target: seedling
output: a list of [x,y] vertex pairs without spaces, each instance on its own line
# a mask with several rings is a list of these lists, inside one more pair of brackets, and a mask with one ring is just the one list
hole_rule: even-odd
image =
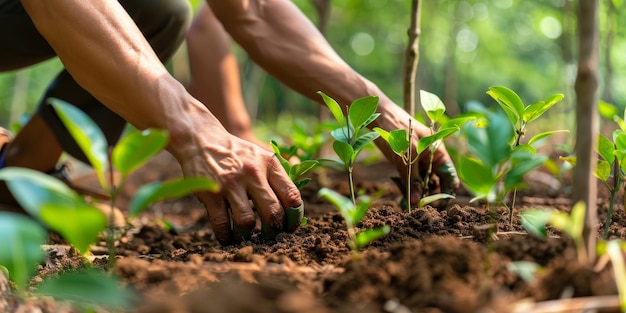
[[[378,127],[373,130],[378,132],[383,139],[388,142],[392,151],[400,157],[407,168],[406,180],[403,193],[406,200],[406,210],[411,212],[411,170],[414,164],[416,164],[422,153],[428,149],[430,158],[427,166],[428,166],[420,187],[423,196],[418,205],[420,207],[439,200],[453,198],[453,195],[445,194],[429,194],[429,178],[432,171],[432,162],[434,153],[445,139],[457,132],[462,124],[476,117],[470,116],[465,116],[449,120],[445,116],[445,106],[438,96],[422,90],[420,92],[422,106],[426,113],[429,120],[430,135],[420,138],[417,144],[416,155],[412,156],[413,147],[412,138],[412,120],[409,118],[409,131],[402,129],[387,131]],[[435,129],[436,124],[443,124],[438,130]],[[447,120],[444,124],[443,120]]]
[[533,144],[539,140],[554,134],[568,131],[564,130],[551,131],[540,133],[530,138],[525,145],[521,141],[527,131],[527,125],[541,116],[550,108],[563,98],[563,94],[556,94],[543,101],[539,101],[530,105],[526,106],[515,92],[505,87],[497,86],[490,88],[487,93],[497,102],[506,114],[498,114],[477,106],[473,110],[480,112],[484,116],[486,125],[482,127],[464,128],[468,139],[468,148],[475,157],[461,155],[459,165],[459,177],[476,196],[474,199],[485,199],[489,203],[503,200],[506,195],[512,191],[513,195],[509,209],[511,223],[513,216],[517,189],[525,186],[523,179],[527,173],[543,164],[548,157],[542,155],[538,155]]
[[341,108],[337,102],[319,90],[319,93],[339,124],[343,126],[332,131],[331,134],[335,140],[333,143],[333,149],[340,159],[335,161],[343,166],[348,173],[351,196],[353,204],[356,205],[356,198],[352,172],[357,157],[364,147],[379,137],[379,133],[368,130],[366,126],[376,119],[381,113],[375,113],[378,105],[378,97],[370,96],[358,99],[353,102],[347,110],[348,114],[345,117]]
[[316,168],[320,166],[320,162],[317,160],[310,160],[312,159],[302,160],[297,164],[291,164],[289,161],[292,157],[297,156],[298,146],[292,146],[286,149],[281,149],[275,141],[271,141],[271,144],[276,156],[283,167],[298,189],[300,189],[310,182],[311,178],[306,178],[300,179],[300,177],[312,171]]
[[346,224],[349,237],[349,245],[353,252],[355,253],[372,241],[390,232],[390,227],[386,225],[380,228],[370,229],[359,231],[356,227],[358,224],[366,214],[373,200],[372,198],[364,195],[360,195],[356,204],[346,197],[328,188],[323,188],[319,190],[318,195],[332,203],[340,212]]

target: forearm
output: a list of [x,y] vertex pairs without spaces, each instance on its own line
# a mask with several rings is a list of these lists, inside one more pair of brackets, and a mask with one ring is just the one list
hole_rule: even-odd
[[187,139],[179,138],[190,132],[189,128],[191,124],[186,119],[194,111],[201,110],[190,98],[179,83],[169,74],[132,20],[117,1],[109,1],[57,0],[53,1],[23,0],[23,5],[40,32],[55,50],[61,61],[79,84],[104,104],[135,126],[141,129],[150,127],[168,129],[173,135],[173,139],[182,141]]

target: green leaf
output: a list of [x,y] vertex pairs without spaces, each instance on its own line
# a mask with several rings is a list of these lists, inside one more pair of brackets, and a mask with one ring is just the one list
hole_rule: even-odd
[[575,204],[569,214],[562,212],[555,212],[549,222],[553,226],[558,229],[570,236],[573,240],[579,242],[582,238],[582,231],[584,224],[585,205],[582,201]]
[[285,159],[282,155],[279,147],[277,143],[273,140],[270,142],[276,156],[284,170],[288,173],[292,172],[291,171],[291,165],[288,160]]
[[472,121],[476,121],[476,120],[484,118],[485,117],[481,114],[476,113],[472,112],[468,112],[470,113],[464,113],[449,119],[441,125],[440,129],[443,129],[451,127],[462,128],[467,122]]
[[352,219],[352,213],[355,209],[353,202],[348,198],[338,193],[331,189],[325,188],[321,188],[318,192],[318,196],[328,201],[336,207],[339,211],[349,227],[351,227],[354,225],[354,221]]
[[536,236],[540,238],[547,238],[547,234],[546,227],[547,223],[552,219],[555,214],[555,211],[549,210],[543,210],[538,209],[534,210],[526,210],[520,213],[522,227],[529,233]]
[[163,182],[155,182],[142,186],[135,194],[131,200],[128,208],[131,216],[136,216],[148,207],[149,205],[162,200],[179,198],[194,192],[206,191],[213,192],[219,191],[219,184],[216,182],[207,178],[199,177],[189,177],[185,178],[179,178]]
[[374,96],[367,96],[356,100],[350,105],[348,113],[349,119],[353,126],[357,129],[364,127],[369,119],[376,111],[378,104],[378,97]]
[[409,147],[409,141],[407,135],[407,131],[403,129],[397,129],[399,130],[394,130],[389,133],[389,137],[388,141],[391,148],[396,154],[401,155],[405,154]]
[[54,98],[49,98],[48,102],[53,106],[59,117],[90,163],[93,167],[97,175],[100,185],[106,190],[110,189],[104,175],[108,166],[108,144],[106,138],[98,126],[89,116],[79,109],[72,105],[62,100]]
[[626,133],[622,132],[616,132],[614,135],[614,140],[615,146],[617,150],[626,150]]
[[41,219],[53,230],[59,233],[83,255],[89,253],[89,247],[93,244],[98,241],[98,235],[106,228],[108,220],[105,214],[100,210],[81,201],[75,201],[61,204],[57,203],[44,204],[41,210]]
[[355,241],[356,249],[358,250],[364,247],[371,242],[389,233],[391,229],[389,225],[386,225],[381,228],[367,229],[356,234]]
[[[372,130],[378,133],[379,133],[380,137],[381,137],[387,142],[391,144],[389,141],[390,132],[388,132],[382,128],[376,127],[372,129]],[[405,133],[406,134],[406,130]],[[404,136],[406,137],[406,135]]]
[[511,152],[511,148],[509,144],[514,135],[513,127],[502,114],[491,114],[489,117],[489,122],[486,128],[465,127],[465,131],[468,139],[469,148],[470,152],[483,162],[488,167],[493,168],[497,167],[499,163],[507,159]]
[[553,131],[549,131],[540,133],[536,135],[529,139],[528,144],[532,144],[537,141],[546,137],[550,136],[554,134],[561,133],[569,133],[569,130],[557,130]]
[[125,287],[119,279],[113,276],[103,274],[95,270],[87,270],[67,273],[59,276],[46,279],[38,288],[37,293],[53,297],[59,301],[70,301],[82,305],[99,305],[107,307],[122,308],[129,308],[132,304],[136,296],[133,291]]
[[360,134],[356,139],[356,140],[353,146],[354,152],[354,153],[358,154],[366,145],[370,143],[376,139],[380,136],[378,132],[369,131],[368,132]]
[[613,142],[605,136],[601,134],[598,135],[597,151],[604,160],[608,162],[608,164],[612,164],[614,162],[615,158],[614,152],[615,150],[615,146]]
[[611,173],[611,166],[607,161],[603,160],[599,160],[597,164],[595,173],[594,174],[597,178],[604,182],[607,182],[610,177]]
[[351,127],[349,128],[345,126],[338,128],[331,131],[331,136],[338,141],[343,142],[347,144],[350,144],[355,136],[355,130]]
[[366,214],[372,202],[372,198],[360,196],[356,206],[353,211],[352,209],[351,216],[351,218],[354,224],[355,224],[359,223]]
[[522,118],[525,110],[524,105],[520,97],[514,92],[510,89],[506,87],[500,86],[494,86],[489,88],[487,94],[497,101],[504,110],[509,118],[511,123],[514,125],[517,125],[518,121]]
[[509,172],[505,174],[504,183],[505,181],[505,190],[512,190],[518,184],[523,181],[524,176],[529,172],[534,169],[540,166],[544,163],[548,156],[542,155],[536,155],[524,150],[517,150],[513,152],[511,159],[512,168]]
[[473,194],[479,198],[486,197],[491,194],[495,186],[496,180],[491,167],[486,166],[478,160],[464,156],[461,156],[458,171],[459,177]]
[[618,109],[613,105],[609,103],[602,100],[599,100],[598,105],[598,111],[600,116],[609,121],[613,121],[614,117],[618,115]]
[[301,176],[311,171],[319,166],[320,166],[320,162],[319,162],[315,160],[306,160],[298,164],[294,164],[289,172],[289,175],[292,180],[296,180],[297,179]]
[[456,197],[455,196],[448,194],[442,193],[438,193],[440,194],[435,194],[431,195],[421,198],[418,204],[418,207],[423,207],[433,202],[445,199],[453,199]]
[[312,181],[311,178],[305,178],[294,182],[295,185],[299,190],[306,185]]
[[525,108],[523,115],[523,120],[529,123],[533,121],[545,113],[549,109],[564,98],[564,94],[555,94],[546,100],[537,102],[532,104]]
[[532,283],[537,273],[541,270],[541,266],[535,262],[525,261],[515,261],[507,264],[507,269],[511,272],[517,275],[529,284]]
[[57,179],[41,172],[26,168],[8,167],[0,170],[0,180],[5,180],[8,188],[19,204],[32,216],[41,220],[41,210],[44,205],[49,204],[62,205],[66,203],[73,203],[83,201],[81,197],[64,183]]
[[25,215],[7,212],[0,212],[0,238],[2,238],[2,243],[0,246],[0,264],[8,270],[11,279],[19,289],[24,289],[30,277],[35,271],[36,267],[44,258],[44,254],[40,246],[46,241],[47,232],[36,222]]
[[419,139],[417,147],[417,152],[419,156],[422,152],[426,149],[432,145],[435,142],[440,140],[443,141],[455,133],[459,130],[457,127],[449,127],[447,128],[440,128],[437,132],[433,134]]
[[421,105],[424,110],[429,118],[433,123],[439,123],[446,110],[445,105],[438,96],[432,93],[420,89],[420,99]]
[[335,100],[331,98],[321,91],[316,92],[321,96],[322,96],[323,100],[336,120],[339,124],[339,125],[343,125],[345,124],[343,111],[339,105]]
[[166,130],[152,129],[147,129],[140,132],[135,130],[124,136],[114,148],[112,152],[112,165],[125,177],[147,162],[151,158],[164,149],[169,139],[169,134]]
[[344,142],[338,141],[334,141],[333,144],[333,149],[343,163],[348,168],[352,167],[353,163],[354,155],[355,154],[353,148],[348,144]]

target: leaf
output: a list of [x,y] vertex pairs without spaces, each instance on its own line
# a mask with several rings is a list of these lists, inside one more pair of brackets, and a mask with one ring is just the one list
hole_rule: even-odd
[[378,105],[378,96],[368,96],[355,100],[350,106],[348,112],[349,119],[352,124],[354,128],[359,129],[365,126],[370,117],[375,113]]
[[487,197],[495,186],[495,178],[491,168],[484,165],[478,160],[465,156],[461,156],[461,159],[459,163],[458,173],[461,180],[468,188],[472,193],[478,197]]
[[337,155],[347,168],[351,168],[353,164],[354,151],[352,147],[348,144],[344,142],[338,141],[334,141],[333,144],[333,149]]
[[60,205],[82,201],[81,197],[64,183],[57,179],[41,172],[26,168],[8,167],[0,170],[0,180],[5,180],[8,188],[19,204],[32,216],[41,220],[41,208],[47,204],[55,204]]
[[44,258],[44,254],[40,247],[45,241],[48,233],[36,222],[25,215],[8,212],[0,212],[0,238],[2,238],[2,243],[0,246],[0,264],[8,270],[11,279],[20,290],[24,289],[30,277],[35,271],[36,267]]
[[506,87],[500,86],[494,86],[489,88],[487,94],[497,101],[504,110],[513,125],[517,125],[518,121],[522,118],[525,110],[524,105],[522,101],[518,95],[510,89]]
[[378,132],[369,131],[368,132],[361,134],[357,137],[355,142],[353,146],[354,152],[356,154],[358,154],[366,145],[370,143],[376,139],[380,136]]
[[482,128],[466,127],[466,133],[470,152],[483,162],[487,167],[494,168],[507,158],[511,152],[511,148],[509,144],[514,135],[513,128],[503,115],[499,114],[493,114],[489,116],[489,122],[486,128]]
[[564,94],[555,94],[544,101],[540,101],[532,104],[525,108],[523,115],[523,120],[527,123],[529,123],[540,117],[542,115],[549,109],[564,98]]
[[289,175],[292,180],[296,180],[297,179],[301,176],[311,171],[319,166],[320,164],[318,161],[314,160],[306,160],[298,164],[294,164],[289,172]]
[[72,105],[62,100],[55,98],[48,98],[49,104],[53,106],[59,117],[73,138],[81,149],[96,172],[100,185],[106,190],[110,189],[105,178],[105,174],[108,164],[108,143],[103,133],[97,125],[89,116],[79,109]]
[[394,130],[389,133],[389,137],[388,141],[391,148],[396,154],[400,155],[404,155],[407,151],[409,147],[409,141],[407,137],[407,131],[403,129],[397,129],[399,130]]
[[453,199],[456,197],[455,196],[448,194],[442,193],[438,193],[440,194],[435,194],[431,195],[421,198],[418,204],[418,207],[423,207],[433,202],[445,199]]
[[613,121],[614,117],[618,115],[618,111],[616,107],[613,105],[609,103],[602,100],[599,100],[598,105],[598,111],[600,116],[609,121]]
[[273,140],[270,143],[276,156],[284,170],[288,173],[292,172],[291,171],[291,165],[288,160],[285,159],[282,155],[279,147],[277,143]]
[[605,136],[601,134],[598,134],[597,152],[599,153],[603,160],[607,161],[609,165],[610,164],[614,163],[615,157],[614,153],[615,149],[615,146],[613,142]]
[[597,164],[595,173],[594,174],[597,178],[604,182],[607,182],[610,177],[611,171],[611,166],[607,161],[603,160],[599,160]]
[[547,238],[546,226],[553,217],[555,215],[555,211],[549,210],[544,210],[536,209],[534,210],[526,210],[520,213],[522,227],[529,233],[540,238]]
[[391,229],[389,225],[386,225],[381,228],[371,229],[367,229],[356,234],[355,241],[356,249],[359,250],[364,247],[371,242],[389,233]]
[[440,128],[437,132],[433,134],[419,139],[417,147],[417,151],[418,155],[422,153],[425,149],[431,146],[435,142],[440,140],[442,141],[446,139],[455,133],[460,129],[456,127],[449,127],[447,128]]
[[[382,128],[376,127],[372,129],[372,130],[378,133],[379,133],[380,137],[384,139],[387,142],[391,144],[389,141],[390,132],[388,132]],[[406,135],[406,130],[405,133]]]
[[511,272],[517,275],[524,280],[528,284],[532,283],[537,273],[541,270],[541,266],[535,262],[525,261],[514,261],[507,264],[507,269]]
[[578,159],[574,156],[570,156],[562,157],[564,156],[559,156],[559,159],[573,166],[577,165],[576,164],[576,161]]
[[140,132],[136,130],[131,132],[124,136],[114,148],[112,152],[112,164],[123,176],[127,176],[141,166],[151,158],[165,148],[169,139],[169,134],[166,130],[152,129],[147,129]]
[[328,201],[336,207],[339,211],[349,227],[353,227],[354,223],[351,212],[355,210],[355,207],[352,201],[348,198],[338,193],[331,189],[325,188],[321,188],[318,192],[318,196]]
[[614,135],[614,140],[615,146],[617,150],[626,150],[626,133],[619,131],[621,132],[616,132]]
[[331,98],[321,91],[316,92],[321,96],[334,117],[339,124],[340,125],[344,125],[345,121],[344,120],[344,116],[343,111],[339,105],[335,100]]
[[108,220],[105,214],[98,209],[82,201],[77,201],[60,204],[56,203],[44,204],[41,210],[41,219],[53,230],[60,234],[83,255],[89,253],[89,247],[93,244],[98,241],[98,235],[106,228]]
[[524,176],[529,172],[543,164],[548,157],[544,155],[535,155],[528,152],[524,150],[515,150],[512,156],[512,167],[510,171],[505,174],[504,183],[505,181],[505,190],[512,190],[518,184],[523,181]]
[[534,136],[529,139],[528,144],[532,144],[537,141],[546,137],[550,136],[554,134],[561,133],[569,133],[569,130],[557,130],[553,131],[549,131],[540,133]]
[[135,194],[131,200],[128,209],[131,216],[136,216],[148,207],[149,205],[162,200],[179,198],[194,192],[206,191],[213,192],[219,191],[219,184],[216,182],[207,178],[199,177],[189,177],[185,178],[179,178],[163,182],[155,182],[142,186]]
[[298,190],[299,188],[299,191],[303,187],[312,181],[311,178],[304,178],[304,179],[296,181],[294,183]]
[[351,217],[354,224],[358,224],[366,214],[373,200],[368,197],[365,197],[361,196],[355,208],[351,213]]
[[440,129],[444,129],[446,128],[453,127],[462,128],[467,122],[471,121],[475,121],[479,119],[479,118],[483,118],[485,117],[481,114],[471,112],[469,113],[464,113],[449,119],[441,125]]
[[438,96],[432,93],[420,89],[420,99],[421,105],[424,110],[429,118],[433,123],[439,123],[440,119],[444,116],[446,109],[444,104]]
[[347,144],[350,144],[355,136],[354,132],[356,131],[351,127],[349,128],[345,126],[343,126],[343,127],[335,129],[331,131],[331,136],[338,141],[343,142]]
[[95,270],[82,271],[66,273],[59,276],[46,279],[38,288],[37,293],[53,297],[59,301],[71,301],[83,305],[99,305],[107,307],[124,308],[131,306],[136,296],[132,290],[125,288],[120,280],[114,276],[106,275]]

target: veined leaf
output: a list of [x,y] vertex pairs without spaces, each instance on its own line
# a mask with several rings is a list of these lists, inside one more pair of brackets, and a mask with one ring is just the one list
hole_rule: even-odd
[[206,191],[215,192],[219,191],[219,184],[216,182],[207,178],[199,177],[188,177],[186,178],[179,178],[163,182],[154,182],[141,187],[132,198],[128,208],[131,216],[136,216],[144,210],[151,204],[162,200],[179,198],[194,192]]
[[429,118],[433,123],[439,123],[442,117],[445,113],[446,109],[444,104],[438,96],[432,93],[420,89],[420,99],[421,105],[424,110]]
[[336,120],[339,124],[340,125],[345,125],[345,123],[343,111],[339,105],[335,100],[331,98],[321,91],[316,92],[323,98],[323,100]]
[[291,165],[288,160],[285,159],[282,155],[279,147],[276,141],[272,140],[270,143],[275,154],[281,165],[286,172],[289,173],[291,172]]
[[114,148],[112,152],[112,164],[123,176],[127,176],[138,168],[143,165],[151,158],[165,148],[169,139],[169,134],[166,130],[152,129],[147,129],[140,132],[135,130],[124,136]]
[[403,129],[397,129],[399,130],[394,130],[389,133],[389,137],[388,141],[392,149],[396,154],[401,155],[405,154],[409,148],[409,141],[407,135],[407,131]]
[[455,133],[460,129],[455,126],[451,127],[439,129],[436,133],[419,139],[417,147],[417,153],[420,154],[434,143],[439,140],[443,141]]
[[525,110],[524,104],[519,96],[509,88],[501,86],[494,86],[489,88],[487,94],[497,101],[507,114],[510,120],[513,125],[517,125],[518,121],[522,118]]
[[318,161],[314,160],[305,160],[298,164],[294,164],[291,168],[289,172],[289,175],[292,180],[296,180],[297,179],[301,176],[311,171],[319,166],[320,164]]
[[100,184],[105,190],[109,190],[110,188],[105,178],[105,173],[108,166],[108,143],[103,133],[94,121],[85,113],[76,107],[62,100],[55,98],[49,98],[48,101],[53,107],[63,123],[93,167],[97,175]]
[[346,144],[350,144],[352,140],[355,136],[355,130],[350,125],[349,129],[346,125],[342,127],[338,128],[331,131],[331,136],[338,141],[346,143]]
[[598,135],[597,151],[604,160],[608,162],[608,164],[612,164],[614,162],[615,158],[614,152],[615,150],[615,145],[608,138],[601,134]]
[[352,147],[348,144],[344,142],[340,141],[334,141],[333,144],[333,149],[337,155],[341,160],[347,168],[349,168],[353,166],[353,161],[355,153]]
[[491,167],[486,166],[478,160],[461,155],[461,159],[459,163],[458,172],[460,178],[471,192],[480,197],[483,196],[487,197],[494,187],[496,179],[491,168]]
[[348,113],[349,119],[353,126],[357,129],[361,128],[365,126],[365,124],[376,111],[378,104],[378,96],[367,96],[356,100],[350,105]]
[[494,168],[509,156],[511,149],[509,143],[514,135],[513,127],[502,114],[493,114],[489,116],[489,122],[486,128],[465,127],[465,131],[467,135],[470,152],[483,162],[487,167]]
[[533,121],[545,113],[546,111],[564,98],[564,94],[555,94],[544,101],[540,101],[532,104],[525,108],[523,115],[523,119],[528,123]]
[[604,182],[605,182],[610,178],[611,170],[611,166],[607,161],[603,160],[599,160],[597,164],[595,173],[594,174],[597,178]]
[[356,139],[356,140],[353,146],[354,152],[358,154],[366,145],[370,143],[376,139],[380,136],[378,132],[369,131],[368,132],[360,134]]

